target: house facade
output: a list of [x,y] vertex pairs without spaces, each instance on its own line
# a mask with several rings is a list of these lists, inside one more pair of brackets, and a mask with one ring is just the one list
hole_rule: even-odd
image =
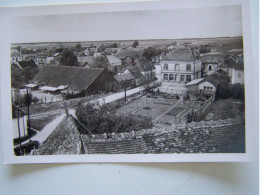
[[181,88],[185,88],[185,84],[192,81],[193,80],[201,78],[201,76],[202,66],[201,61],[198,56],[197,56],[188,48],[181,48],[183,49],[178,49],[174,50],[166,55],[161,61],[161,72],[162,86],[167,86],[167,88],[173,88],[173,89],[177,87]]

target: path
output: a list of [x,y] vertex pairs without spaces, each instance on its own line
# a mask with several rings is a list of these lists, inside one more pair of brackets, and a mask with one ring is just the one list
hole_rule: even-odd
[[[101,103],[101,104],[105,102],[106,103],[110,103],[117,100],[125,97],[125,92],[123,91],[121,92],[120,92],[110,95],[94,100],[90,101],[91,102],[97,102]],[[129,96],[144,90],[143,86],[132,89],[126,91],[126,96]]]

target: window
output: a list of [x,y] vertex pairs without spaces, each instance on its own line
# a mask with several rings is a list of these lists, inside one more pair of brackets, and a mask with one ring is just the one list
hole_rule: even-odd
[[206,86],[204,86],[204,89],[206,89]]
[[175,64],[175,70],[178,71],[180,70],[180,65],[179,64]]
[[208,70],[212,70],[212,66],[210,64],[208,67]]
[[184,81],[185,77],[184,75],[181,75],[181,80],[179,81]]
[[191,75],[187,75],[186,77],[186,81],[189,82],[191,81]]
[[175,77],[175,81],[177,81],[178,75],[176,73]]
[[174,75],[173,74],[169,74],[169,80],[174,80]]
[[168,80],[168,74],[164,74],[163,78],[164,80]]
[[164,70],[168,70],[168,64],[164,64]]
[[214,87],[210,87],[211,91],[213,88]]
[[186,70],[189,71],[191,71],[191,64],[187,64],[186,66]]

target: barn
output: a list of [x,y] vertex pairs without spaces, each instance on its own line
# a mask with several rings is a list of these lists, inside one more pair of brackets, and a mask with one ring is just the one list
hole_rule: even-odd
[[45,66],[41,67],[39,71],[35,77],[33,83],[42,87],[48,87],[60,89],[60,86],[66,86],[65,88],[63,87],[63,92],[68,93],[75,93],[73,94],[84,92],[89,95],[90,94],[94,94],[102,92],[109,92],[118,89],[118,84],[110,73],[103,68],[84,68],[80,67],[62,66]]

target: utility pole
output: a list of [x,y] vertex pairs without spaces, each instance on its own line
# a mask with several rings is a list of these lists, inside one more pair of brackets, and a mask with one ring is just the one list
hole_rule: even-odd
[[[29,98],[28,87],[27,90],[27,99],[28,103],[27,101],[28,106],[27,104],[28,108],[28,128],[30,131],[30,108],[29,110],[30,106],[31,101],[30,103],[31,99],[30,101]],[[27,133],[28,133],[28,132],[27,131]]]
[[125,97],[125,104],[126,102],[126,78],[124,81],[124,85]]

